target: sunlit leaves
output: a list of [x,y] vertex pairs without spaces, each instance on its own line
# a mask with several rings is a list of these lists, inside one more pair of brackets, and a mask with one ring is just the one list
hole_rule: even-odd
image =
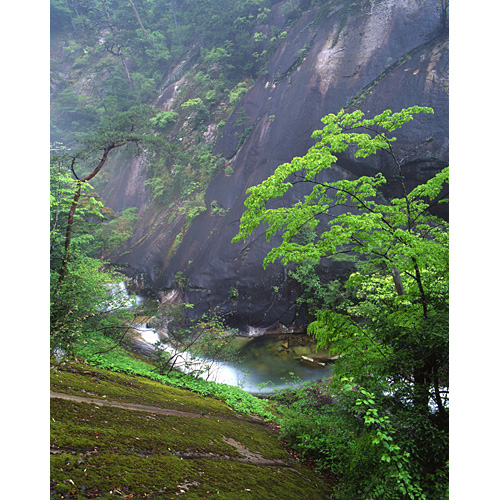
[[[265,226],[267,239],[279,237],[279,244],[272,249],[264,260],[264,267],[278,259],[283,263],[313,263],[347,253],[360,256],[356,262],[357,271],[346,281],[346,292],[351,299],[345,300],[333,310],[320,310],[308,329],[321,347],[327,348],[338,357],[335,371],[339,373],[353,373],[373,381],[375,376],[387,377],[405,386],[405,394],[416,394],[410,383],[420,371],[426,375],[417,375],[428,383],[447,362],[448,258],[448,223],[430,213],[432,207],[447,200],[445,192],[450,170],[445,168],[430,180],[408,191],[401,172],[398,179],[403,197],[386,200],[380,193],[387,179],[380,173],[352,180],[346,179],[330,181],[324,171],[336,169],[337,154],[348,151],[361,159],[381,151],[399,173],[401,166],[393,148],[395,138],[392,132],[410,121],[416,113],[433,113],[432,109],[415,106],[395,114],[388,110],[371,119],[365,119],[361,111],[347,113],[343,110],[323,118],[324,128],[312,134],[318,141],[306,154],[278,167],[274,175],[248,190],[247,209],[240,220],[240,231],[233,241],[246,240],[259,225]],[[311,187],[301,200],[289,206],[283,203],[282,197],[298,184]],[[305,227],[315,231],[315,238],[304,240],[298,237]]]
[[[234,241],[245,239],[261,224],[265,226],[267,239],[278,234],[283,238],[280,246],[271,250],[264,262],[264,266],[280,258],[284,264],[309,259],[314,260],[341,252],[349,245],[351,250],[368,256],[371,261],[399,267],[401,273],[410,273],[416,261],[422,268],[441,266],[443,273],[447,267],[447,224],[427,213],[431,203],[436,203],[449,174],[447,168],[402,198],[393,199],[388,203],[377,199],[379,190],[386,180],[380,172],[372,177],[365,176],[355,180],[342,180],[335,182],[317,181],[318,174],[327,169],[335,168],[336,154],[354,146],[356,156],[365,157],[390,148],[395,138],[388,134],[411,120],[416,113],[433,113],[432,109],[415,106],[397,113],[388,110],[369,120],[359,110],[352,113],[341,112],[323,117],[324,129],[312,133],[319,141],[306,154],[278,167],[273,175],[260,184],[249,189],[245,204],[247,208],[240,221],[240,230]],[[317,224],[320,217],[326,218],[331,227],[319,235],[315,244],[302,245],[293,242],[293,238],[305,224]],[[292,206],[267,208],[271,201],[284,195],[298,182],[311,184],[310,193],[301,201]],[[334,207],[344,207],[344,213],[338,214]]]
[[[61,263],[63,243],[66,227],[68,213],[72,205],[74,193],[77,187],[77,182],[70,170],[71,159],[58,147],[53,153],[60,153],[52,155],[50,167],[50,248],[51,270],[57,270]],[[76,249],[88,248],[93,239],[90,230],[93,222],[102,220],[103,203],[94,196],[92,186],[84,183],[78,208],[75,212],[75,220],[77,228],[73,234],[72,246]]]
[[111,338],[116,337],[122,326],[125,318],[131,319],[131,313],[125,307],[129,305],[129,298],[122,294],[113,294],[108,285],[120,279],[112,272],[102,270],[103,261],[83,255],[79,251],[69,263],[65,281],[57,283],[57,273],[51,273],[50,320],[51,334],[50,339],[52,352],[58,348],[68,352],[74,348],[76,343],[91,340],[97,331]]

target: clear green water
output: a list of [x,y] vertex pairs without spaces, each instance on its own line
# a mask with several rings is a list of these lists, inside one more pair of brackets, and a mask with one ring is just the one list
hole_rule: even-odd
[[[234,339],[235,361],[228,362],[215,359],[190,358],[189,363],[193,369],[193,364],[198,363],[197,368],[204,372],[202,376],[207,379],[240,387],[247,391],[254,393],[269,393],[276,389],[288,388],[307,382],[329,377],[332,372],[332,364],[321,366],[317,364],[312,365],[306,362],[303,357],[318,359],[327,358],[327,351],[317,352],[315,343],[308,335],[291,334],[269,335],[249,338],[242,336]],[[159,338],[155,330],[144,327],[141,331],[144,340],[154,344]],[[143,306],[148,300],[143,297],[139,297],[139,301]]]

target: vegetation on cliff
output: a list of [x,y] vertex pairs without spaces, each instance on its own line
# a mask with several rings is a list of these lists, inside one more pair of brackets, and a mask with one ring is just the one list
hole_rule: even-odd
[[[87,3],[51,1],[53,51],[59,49],[60,54],[51,71],[51,139],[75,151],[79,151],[82,138],[95,133],[102,123],[135,106],[154,102],[166,75],[193,49],[191,39],[192,31],[184,29],[188,12],[183,5],[176,8],[175,2],[163,6],[158,3],[118,6],[114,2],[98,1]],[[150,168],[147,184],[154,199],[161,203],[169,203],[180,198],[187,203],[181,208],[192,216],[206,208],[197,195],[213,176],[215,160],[198,140],[193,141],[191,153],[172,148],[169,155],[159,155],[149,160]],[[104,219],[97,234],[97,246],[102,254],[109,254],[129,238],[128,225],[114,222],[124,214],[107,213],[109,226]],[[200,127],[208,116],[208,108],[199,97],[190,100],[179,97],[178,109],[182,114],[179,124],[184,122],[194,128]],[[179,113],[171,111],[155,111],[151,108],[151,128],[164,137],[179,118]],[[95,178],[93,184],[98,187],[105,185],[105,178]],[[195,100],[199,103],[198,107],[185,105]],[[202,81],[203,72],[199,72],[197,83]]]
[[[446,498],[448,483],[448,223],[430,213],[436,204],[446,201],[442,193],[449,177],[447,168],[422,185],[408,188],[401,162],[393,148],[393,132],[419,114],[431,114],[431,108],[415,107],[396,113],[389,111],[367,120],[361,111],[327,115],[324,129],[313,134],[319,141],[306,155],[279,166],[274,175],[250,191],[237,240],[247,238],[263,223],[269,236],[279,236],[282,243],[271,250],[265,262],[297,263],[291,274],[304,291],[301,301],[315,318],[308,331],[337,358],[332,385],[313,385],[278,395],[273,404],[232,388],[155,367],[121,350],[134,315],[126,306],[129,299],[112,288],[119,278],[102,260],[130,237],[138,218],[133,206],[116,214],[104,205],[92,186],[104,186],[111,158],[119,167],[121,153],[139,154],[148,162],[146,185],[151,203],[166,206],[177,232],[167,253],[171,258],[194,219],[209,208],[211,216],[224,217],[227,210],[215,200],[205,206],[205,191],[219,171],[231,176],[231,165],[213,153],[214,138],[264,67],[269,57],[304,10],[318,6],[316,23],[336,1],[286,0],[275,11],[272,0],[211,0],[116,2],[109,0],[51,0],[54,65],[52,73],[52,137],[55,142],[51,165],[51,360],[65,354],[86,361],[87,366],[66,364],[56,367],[52,376],[55,391],[172,410],[213,413],[223,417],[216,427],[212,417],[200,425],[201,419],[151,413],[133,419],[125,408],[92,407],[91,403],[56,399],[53,404],[53,498],[104,498],[113,496],[162,498],[184,494],[188,499],[247,494],[252,498],[282,498],[325,497],[326,491],[318,477],[295,465],[270,473],[256,464],[234,465],[243,456],[286,462],[273,434],[246,429],[222,401],[241,414],[254,414],[275,422],[288,446],[333,479],[329,498],[352,499]],[[352,180],[328,181],[324,174],[347,149],[357,158],[383,153],[392,164],[399,184],[394,196],[381,195],[386,179],[381,173]],[[357,269],[346,282],[322,282],[315,270],[320,261],[347,258]],[[270,204],[298,185],[310,185],[311,192],[291,207]],[[253,131],[242,109],[236,118],[238,148]],[[301,48],[290,71],[302,63],[310,47]],[[133,374],[134,378],[111,374],[103,369]],[[190,404],[174,401],[182,388],[183,396]],[[320,220],[328,229],[317,235]],[[159,386],[135,375],[166,384]],[[211,397],[201,401],[193,392]],[[166,484],[164,470],[172,471]],[[279,73],[277,81],[291,75]],[[446,2],[437,2],[444,11]]]
[[[105,302],[112,300],[106,285],[118,279],[110,271],[102,272],[102,261],[130,238],[139,219],[133,206],[118,213],[104,206],[98,193],[109,177],[109,170],[131,155],[143,157],[148,165],[146,185],[151,202],[168,207],[169,219],[176,224],[168,256],[174,254],[194,219],[207,209],[204,198],[206,188],[215,175],[223,169],[229,176],[232,170],[225,160],[214,155],[212,148],[215,131],[208,130],[208,124],[223,123],[248,89],[271,53],[283,39],[281,26],[295,22],[302,11],[323,2],[286,2],[275,11],[278,20],[272,20],[271,7],[277,3],[269,0],[185,2],[131,2],[122,5],[109,1],[51,0],[51,137],[53,142],[51,164],[51,313],[52,349],[70,349],[78,337],[81,341],[93,330],[101,330],[118,340],[121,336],[120,317],[127,314],[118,307],[113,313]],[[162,92],[174,81],[178,81],[170,109],[161,109]],[[210,208],[212,215],[224,216],[227,211],[214,200]]]
[[[152,202],[166,208],[171,217],[182,222],[173,234],[169,256],[173,255],[194,218],[209,208],[204,201],[205,192],[211,180],[222,170],[229,176],[232,171],[227,161],[212,153],[215,140],[225,122],[253,83],[291,27],[303,12],[312,7],[319,8],[317,23],[329,10],[322,8],[333,3],[307,0],[278,2],[273,0],[128,2],[122,5],[108,0],[81,2],[77,0],[51,0],[52,65],[51,70],[51,140],[75,151],[80,149],[82,139],[95,134],[104,122],[136,106],[147,104],[156,108],[150,123],[156,135],[170,142],[169,154],[159,154],[148,159],[146,186]],[[96,234],[102,252],[108,255],[126,241],[126,224],[114,223]],[[244,112],[241,116],[241,130],[236,130],[240,147],[251,130]],[[94,179],[92,184],[100,192],[106,185],[108,174]],[[107,217],[109,223],[123,215],[110,212]]]
[[[223,101],[233,107],[262,67],[264,55],[257,50],[265,47],[264,53],[269,54],[278,42],[279,29],[272,24],[270,7],[278,2],[269,0],[237,1],[222,0],[170,2],[164,1],[121,4],[107,0],[95,0],[83,3],[77,0],[51,0],[51,32],[54,48],[61,51],[52,72],[53,105],[52,120],[52,138],[68,145],[78,138],[80,132],[86,133],[97,126],[102,118],[127,110],[131,106],[156,101],[167,76],[177,80],[189,70],[191,74],[186,87],[179,90],[179,102],[176,111],[166,110],[161,119],[161,128],[167,128],[180,117],[183,122],[189,113],[191,126],[203,126]],[[282,9],[283,22],[296,20],[300,12],[311,6],[311,1],[286,2]],[[79,74],[91,75],[85,83],[79,79]],[[196,61],[196,68],[188,68],[187,61]],[[71,72],[72,79],[67,80],[62,76]]]

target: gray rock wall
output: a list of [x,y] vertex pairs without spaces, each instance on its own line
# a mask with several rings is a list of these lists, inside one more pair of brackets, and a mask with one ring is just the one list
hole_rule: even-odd
[[[140,275],[144,283],[157,290],[167,290],[175,286],[175,274],[180,270],[187,279],[184,295],[186,301],[195,304],[196,315],[216,306],[223,312],[232,312],[232,322],[241,328],[251,327],[276,328],[278,324],[304,326],[308,319],[297,314],[294,304],[298,291],[281,264],[270,265],[265,272],[261,263],[274,242],[265,242],[264,230],[258,230],[244,243],[230,243],[237,233],[247,189],[271,175],[277,166],[305,153],[313,145],[312,132],[322,127],[321,117],[344,108],[348,110],[361,109],[370,117],[388,108],[394,111],[413,105],[432,106],[436,114],[418,117],[399,132],[396,147],[404,161],[407,176],[414,184],[422,182],[448,164],[448,37],[442,26],[438,0],[380,0],[380,1],[338,2],[318,24],[316,9],[309,11],[296,23],[269,62],[267,73],[259,78],[226,122],[217,139],[215,153],[222,154],[230,163],[234,173],[229,176],[221,172],[208,187],[205,201],[208,208],[213,200],[227,211],[225,216],[213,216],[208,209],[193,221],[176,252],[170,251],[180,221],[172,221],[143,202],[140,211],[142,222],[127,253],[113,256],[114,263],[121,265],[131,275]],[[382,155],[360,162],[348,156],[340,158],[338,169],[332,169],[330,179],[350,178],[382,171],[390,180],[393,168]],[[347,272],[345,266],[330,264],[321,270],[334,276]],[[140,175],[131,162],[127,182]],[[397,194],[395,183],[388,182],[388,194]],[[287,199],[291,202],[302,194],[298,188]],[[245,130],[248,134],[242,145],[240,139]],[[119,193],[122,189],[118,183],[112,187]],[[242,125],[237,120],[242,116],[247,118]]]

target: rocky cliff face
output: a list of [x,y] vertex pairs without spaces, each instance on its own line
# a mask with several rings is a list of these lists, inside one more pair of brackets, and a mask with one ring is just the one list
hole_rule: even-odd
[[[262,261],[274,242],[266,242],[263,229],[244,243],[232,244],[231,240],[237,234],[247,189],[268,177],[277,166],[305,153],[313,145],[312,132],[322,127],[321,118],[342,108],[348,110],[361,109],[369,117],[387,109],[395,111],[415,104],[434,107],[435,115],[418,117],[398,134],[397,149],[404,162],[407,178],[416,183],[422,182],[448,164],[448,36],[443,24],[438,2],[431,0],[373,0],[357,2],[339,1],[327,11],[314,8],[304,14],[288,33],[269,63],[266,74],[259,77],[216,136],[214,151],[228,161],[233,172],[230,176],[223,171],[212,181],[206,193],[205,202],[208,208],[214,201],[220,209],[216,215],[210,209],[197,216],[183,236],[179,246],[173,245],[184,221],[179,217],[171,221],[167,210],[158,210],[151,202],[144,186],[145,174],[141,160],[122,161],[120,175],[111,176],[105,193],[108,204],[116,210],[130,205],[138,206],[141,219],[133,238],[110,259],[145,287],[166,293],[177,287],[176,273],[182,272],[184,300],[195,305],[196,315],[219,305],[222,312],[232,312],[232,323],[241,328],[277,328],[281,325],[304,326],[306,319],[297,314],[294,304],[298,291],[282,265],[274,264],[263,270]],[[331,173],[332,179],[350,178],[382,171],[390,180],[393,172],[382,156],[360,162],[346,154]],[[176,87],[182,83],[177,80],[166,87],[160,103],[166,110]],[[322,270],[334,276],[346,271],[341,265],[330,264]],[[395,190],[395,185],[388,181],[387,191]],[[297,189],[291,196],[298,198],[302,193]],[[214,127],[209,127],[207,133],[214,133]]]

